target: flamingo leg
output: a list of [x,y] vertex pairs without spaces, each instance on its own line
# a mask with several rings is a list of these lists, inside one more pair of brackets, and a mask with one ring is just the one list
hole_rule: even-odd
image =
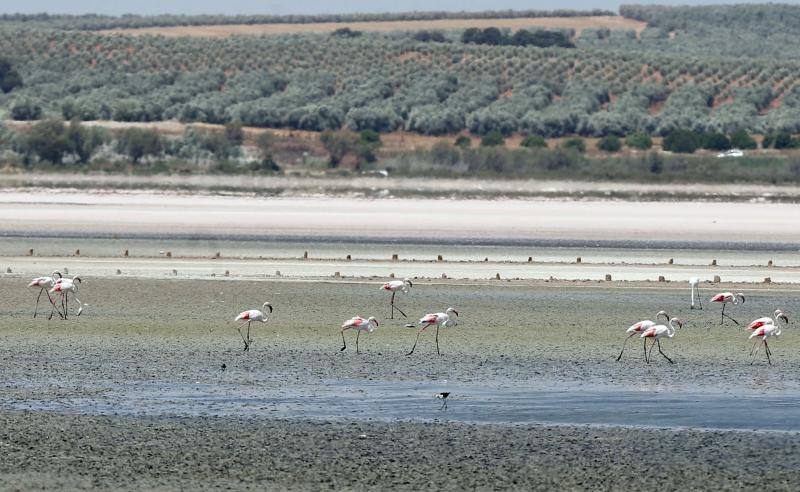
[[448,409],[447,408],[447,399],[445,398],[443,398],[443,403],[441,407],[440,406],[440,411]]
[[738,321],[726,314],[724,314],[724,316],[732,321],[737,325],[739,325]]
[[625,340],[623,344],[622,349],[619,355],[616,360],[619,362],[623,354],[627,341],[637,333],[632,333],[632,334],[628,336]]
[[752,356],[753,355],[756,348],[756,346],[759,342],[757,338],[756,340],[751,348],[750,354],[748,355]]
[[440,353],[438,340],[439,332],[440,325],[438,323],[437,325],[436,331],[436,335],[435,340],[436,338],[437,355],[441,355]]
[[771,363],[770,355],[771,353],[769,349],[767,340],[765,338],[764,343],[765,347],[765,351],[768,361],[769,365],[773,365]]
[[407,356],[412,355],[415,349],[419,339],[420,334],[427,328],[432,325],[428,324],[424,326],[418,331],[415,342],[411,350],[406,354]]
[[250,332],[250,328],[251,322],[248,321],[247,328],[247,341],[248,349],[252,339],[251,341]]
[[[756,348],[753,354],[751,362],[751,366],[754,363],[757,353],[761,346],[761,344],[759,344]],[[762,341],[763,343],[763,340]]]
[[646,362],[649,364],[651,361],[651,356],[652,350],[655,345],[655,341],[654,340],[647,354],[647,357]]
[[241,325],[237,326],[237,330],[239,333],[242,339],[245,346],[244,351],[246,351],[249,349],[249,345],[244,335],[241,330],[241,328],[245,325],[243,324],[239,324]]
[[656,342],[658,346],[659,353],[667,359],[671,364],[674,363],[667,355],[662,352],[660,345],[660,340],[657,339]]
[[698,286],[696,290],[698,305],[699,303],[699,309],[701,310],[703,309],[702,305],[701,298],[699,291],[699,287]]
[[50,294],[46,289],[45,291],[48,297],[48,299],[51,304],[51,311],[48,317],[48,320],[51,320],[54,313],[57,312],[60,318],[64,320],[64,316],[58,308],[54,300],[50,295]]
[[724,322],[725,313],[724,313],[726,305],[726,303],[723,303],[723,306],[721,316],[721,320],[720,324],[721,326]]
[[33,317],[36,318],[38,310],[38,306],[41,295],[45,290],[44,288],[41,288],[37,297],[34,315]]
[[647,351],[646,344],[647,340],[646,337],[643,341],[643,346],[644,354],[646,362],[647,362]]
[[340,333],[342,337],[343,345],[340,351],[344,351],[346,348],[346,343],[344,335],[344,331],[347,329],[345,328],[346,329],[342,329]]
[[359,339],[361,331],[362,330],[358,330],[357,333],[356,342],[357,354],[359,354],[360,353],[359,348]]
[[68,311],[68,292],[63,292],[62,295],[64,300],[65,306],[65,318]]

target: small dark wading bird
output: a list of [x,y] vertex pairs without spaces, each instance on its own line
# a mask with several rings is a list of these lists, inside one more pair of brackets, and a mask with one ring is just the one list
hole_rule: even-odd
[[770,361],[771,352],[766,339],[773,336],[779,336],[781,332],[778,322],[782,320],[788,327],[789,317],[779,309],[774,312],[775,319],[764,317],[756,319],[748,325],[748,329],[753,332],[749,338],[756,338],[756,340],[751,348],[750,355],[752,356],[751,365],[754,363],[756,353],[760,347],[759,342],[759,338],[765,347],[765,353],[771,366],[771,359]]
[[692,277],[689,279],[689,283],[691,290],[691,300],[690,307],[692,310],[695,309],[695,298],[697,301],[699,306],[698,309],[702,310],[702,304],[700,295],[699,291],[699,287],[700,279],[697,277]]
[[447,398],[449,397],[450,393],[451,392],[440,392],[435,395],[435,398],[443,400],[443,404],[440,408],[440,412],[442,410],[446,410],[447,408]]
[[424,317],[420,319],[419,324],[423,325],[418,331],[414,345],[410,351],[405,355],[412,355],[417,345],[421,333],[426,330],[429,326],[436,325],[436,340],[437,354],[441,356],[438,342],[439,330],[440,327],[451,327],[457,325],[456,317],[458,317],[458,312],[450,306],[444,313],[434,313],[425,315]]
[[729,292],[724,292],[716,295],[709,301],[712,302],[722,303],[723,305],[721,316],[721,320],[720,325],[724,324],[724,318],[728,318],[732,321],[737,325],[739,325],[738,321],[728,315],[725,314],[725,308],[728,303],[735,304],[745,304],[745,298],[742,293],[733,294]]
[[672,323],[675,323],[679,329],[683,327],[683,321],[677,318],[672,318],[669,322],[669,326],[661,325],[652,326],[640,335],[641,338],[645,339],[645,345],[648,338],[653,340],[650,349],[647,353],[646,362],[651,363],[651,354],[653,346],[657,344],[659,353],[667,359],[671,364],[674,363],[661,349],[660,344],[660,338],[665,336],[669,338],[674,337],[676,330]]
[[[643,320],[629,327],[625,332],[629,334],[626,338],[624,342],[620,353],[616,360],[620,361],[625,349],[626,344],[629,339],[638,334],[640,334],[652,327],[657,325],[657,323],[651,320]],[[657,312],[656,319],[657,321],[663,315],[668,323],[670,321],[670,317],[664,310]],[[644,341],[644,350],[645,360],[647,360],[646,339]]]
[[392,293],[390,301],[391,310],[390,319],[394,319],[393,316],[395,308],[404,317],[408,317],[406,315],[399,307],[395,306],[395,298],[397,291],[400,291],[407,295],[413,286],[411,281],[407,278],[403,280],[396,280],[385,283],[382,285],[381,290],[393,292]]
[[[265,302],[262,306],[263,311],[255,309],[244,311],[237,316],[234,321],[242,321],[242,323],[237,326],[237,330],[242,338],[244,345],[244,351],[249,351],[250,345],[252,341],[250,337],[250,325],[253,321],[265,323],[269,320],[269,316],[274,312],[270,302]],[[240,329],[246,324],[247,326],[247,335],[245,336]],[[269,310],[267,315],[265,311]]]
[[74,299],[78,304],[79,308],[76,313],[77,316],[80,316],[85,306],[77,296],[78,290],[78,284],[82,283],[80,276],[74,276],[73,279],[60,278],[49,292],[50,294],[59,293],[61,297],[61,302],[63,313],[63,319],[68,319],[68,305],[69,295],[71,292]]
[[343,345],[340,351],[344,351],[346,348],[346,343],[344,333],[347,330],[352,329],[357,331],[356,342],[356,351],[359,355],[359,338],[362,331],[365,331],[371,333],[380,325],[375,317],[370,317],[367,319],[357,316],[346,321],[342,324],[340,333],[342,337]]
[[34,316],[32,317],[36,318],[38,311],[38,306],[42,293],[46,294],[52,307],[48,319],[52,319],[53,314],[58,311],[59,317],[63,319],[63,315],[55,303],[49,292],[56,284],[56,282],[62,278],[62,274],[58,271],[54,271],[51,276],[44,276],[33,279],[28,285],[30,287],[39,287],[40,289],[36,301]]

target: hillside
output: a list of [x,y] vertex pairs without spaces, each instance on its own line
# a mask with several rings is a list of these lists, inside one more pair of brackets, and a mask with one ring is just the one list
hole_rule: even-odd
[[[626,6],[620,11],[628,17],[519,15],[476,15],[467,19],[398,17],[383,25],[380,19],[351,18],[349,22],[367,22],[389,32],[363,32],[340,19],[323,19],[335,23],[287,22],[229,24],[214,17],[201,27],[169,27],[203,23],[184,17],[171,23],[155,18],[158,32],[205,32],[223,37],[174,37],[97,32],[97,27],[147,27],[149,18],[113,19],[40,18],[0,20],[0,52],[11,61],[24,79],[24,85],[0,97],[0,112],[23,119],[50,115],[87,120],[148,121],[176,120],[217,124],[237,120],[248,126],[317,131],[345,126],[355,130],[406,131],[429,135],[451,135],[465,130],[481,136],[495,129],[504,134],[539,134],[547,137],[625,135],[635,132],[666,135],[680,128],[728,133],[740,129],[760,133],[800,131],[800,61],[786,39],[795,39],[800,6],[744,6],[700,8]],[[248,29],[286,29],[294,32],[263,36],[228,36],[223,34]],[[735,42],[764,35],[756,48],[777,56],[742,56],[741,52],[756,49]],[[569,46],[540,48],[530,42],[565,35]],[[480,29],[488,24],[513,29],[527,27],[527,37]],[[483,37],[464,42],[469,27]],[[537,31],[536,24],[568,29]],[[347,25],[348,31],[331,33],[324,30]],[[420,29],[441,24],[445,29]],[[728,22],[741,15],[743,22]],[[296,33],[311,28],[315,33]]]

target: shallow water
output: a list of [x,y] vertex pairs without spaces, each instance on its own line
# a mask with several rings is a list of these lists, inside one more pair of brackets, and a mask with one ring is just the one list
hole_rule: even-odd
[[[396,382],[337,380],[323,384],[270,391],[227,384],[138,383],[104,391],[96,397],[6,402],[3,406],[17,410],[54,411],[94,415],[205,416],[268,416],[272,417],[331,420],[348,419],[384,421],[451,421],[485,424],[548,424],[775,431],[800,432],[800,396],[795,392],[760,394],[735,394],[698,392],[642,391],[597,387],[583,389],[531,388],[514,386],[496,387],[451,384],[447,382]],[[450,391],[447,408],[442,410],[442,401],[433,397],[438,391]]]

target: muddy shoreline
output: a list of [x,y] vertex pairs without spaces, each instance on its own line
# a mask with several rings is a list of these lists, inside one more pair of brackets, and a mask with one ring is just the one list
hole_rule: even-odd
[[0,479],[8,490],[39,488],[82,489],[227,489],[244,490],[395,489],[406,490],[521,489],[530,490],[575,489],[608,490],[613,489],[718,490],[723,489],[794,490],[800,480],[800,438],[796,435],[719,432],[608,429],[534,426],[516,427],[482,426],[448,423],[335,423],[250,419],[94,417],[38,413],[0,412]]
[[[528,424],[506,425],[459,423],[460,412],[471,402],[494,403],[469,387],[571,389],[682,397],[701,392],[735,400],[745,394],[750,404],[785,412],[787,426],[793,428],[795,405],[774,407],[777,400],[800,391],[800,340],[791,328],[773,345],[773,367],[760,358],[752,366],[747,355],[750,345],[741,328],[718,325],[718,310],[690,311],[684,290],[665,286],[618,288],[565,283],[520,285],[420,284],[399,301],[411,318],[450,305],[460,308],[459,326],[440,333],[442,355],[437,357],[433,333],[424,334],[414,356],[404,356],[415,336],[405,319],[388,320],[387,298],[374,283],[168,280],[88,277],[80,290],[87,305],[83,315],[65,321],[31,317],[36,291],[21,286],[22,278],[0,278],[0,400],[0,480],[7,489],[267,489],[274,490],[359,489],[594,489],[796,490],[800,481],[800,434],[796,432],[759,432],[758,408],[746,410],[752,418],[741,431]],[[366,406],[345,420],[302,417],[332,380],[343,381],[344,401],[356,401],[380,381],[389,386],[420,382],[423,406],[407,407],[418,414],[382,422],[380,411],[408,401],[404,392]],[[632,344],[620,362],[615,361],[627,326],[664,308],[691,323],[663,347],[676,364],[660,359],[645,365],[639,344]],[[729,312],[743,323],[779,306],[791,313],[800,312],[800,291],[761,288],[748,290],[748,303]],[[231,320],[240,311],[269,299],[277,309],[269,324],[254,327],[252,351],[245,353]],[[348,349],[342,352],[338,324],[354,314],[380,316],[380,329],[361,338],[361,355],[354,354],[354,334],[347,334]],[[659,427],[658,412],[631,410],[630,423]],[[441,412],[432,393],[456,387],[449,411]],[[270,399],[300,395],[281,407]],[[742,406],[728,403],[721,411],[735,414]],[[230,401],[243,411],[227,412]]]

